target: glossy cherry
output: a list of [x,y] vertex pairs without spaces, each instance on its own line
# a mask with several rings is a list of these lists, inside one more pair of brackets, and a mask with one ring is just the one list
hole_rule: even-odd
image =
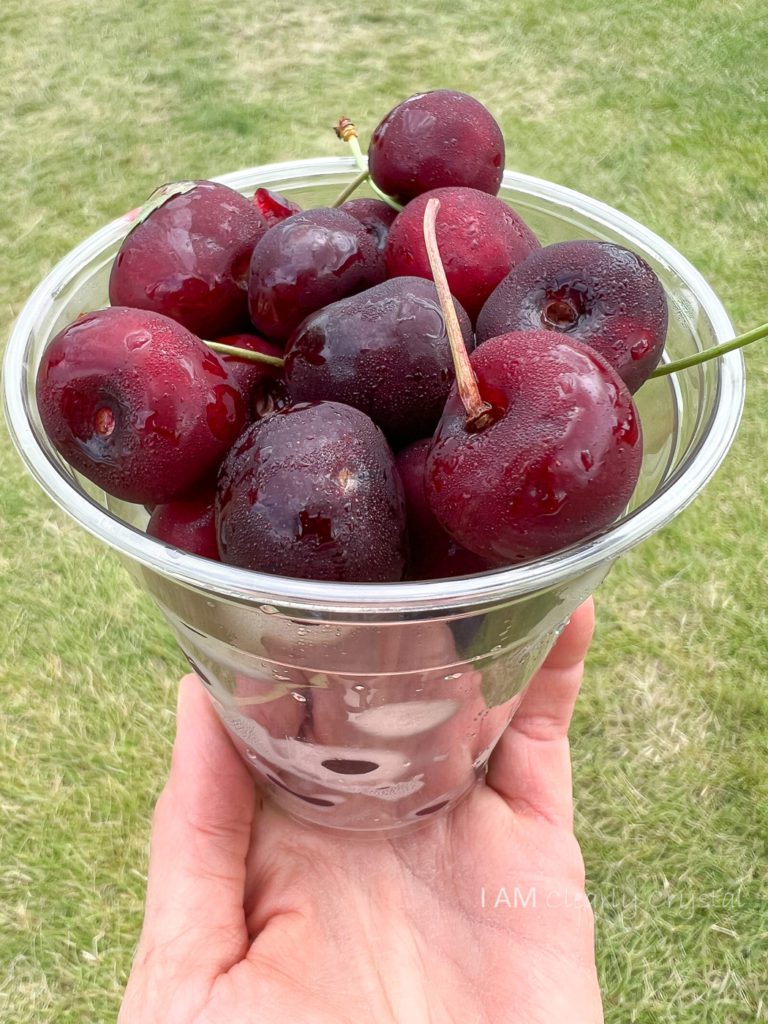
[[398,212],[380,200],[376,199],[359,198],[346,201],[339,208],[359,221],[372,238],[375,243],[378,256],[377,271],[380,281],[387,277],[387,272],[384,253],[391,226]]
[[473,322],[491,293],[505,276],[532,251],[540,247],[538,239],[519,216],[503,201],[478,190],[458,187],[436,189],[413,200],[396,218],[391,228],[385,252],[386,265],[390,276],[417,276],[431,279],[432,275],[423,238],[423,219],[427,203],[431,197],[440,200],[440,214],[437,221],[437,238],[451,293],[456,297]]
[[254,192],[254,204],[261,214],[267,226],[271,226],[301,211],[300,206],[280,193],[261,187]]
[[565,548],[604,529],[616,519],[628,503],[638,478],[643,457],[640,420],[625,384],[603,357],[587,346],[548,331],[512,333],[489,339],[469,357],[481,398],[491,406],[486,424],[473,428],[457,392],[452,391],[435,435],[427,464],[428,498],[435,515],[452,537],[471,550],[490,560],[513,562],[535,558]]
[[[377,423],[395,446],[431,433],[438,422],[455,375],[444,320],[434,283],[420,278],[396,278],[316,311],[304,320],[291,337],[286,348],[285,373],[289,391],[295,401],[329,400],[345,403],[363,411]],[[467,313],[453,300],[465,343],[470,348],[474,340]]]
[[452,90],[441,89],[412,96],[392,109],[374,130],[368,151],[369,167],[373,181],[386,193],[405,203],[426,192],[442,187],[465,186],[496,195],[501,184],[505,158],[505,146],[501,128],[484,105],[469,95]]
[[392,454],[381,431],[360,411],[335,402],[302,403],[276,412],[247,428],[223,463],[218,483],[217,511],[218,546],[223,562],[291,577],[352,582],[401,580],[405,564],[405,514],[403,492]]
[[391,226],[397,215],[397,211],[379,199],[357,198],[345,201],[339,208],[353,217],[360,222],[373,238],[379,251],[383,252],[385,248]]
[[267,230],[268,224],[253,203],[227,186],[207,181],[189,183],[190,188],[165,200],[134,227],[125,239],[114,262],[109,283],[109,297],[112,304],[154,311],[173,318],[200,337],[212,338],[242,329],[248,324],[247,297],[247,277],[250,258],[255,244]]
[[147,534],[167,544],[193,554],[215,560],[219,560],[215,519],[215,488],[209,488],[195,497],[180,499],[156,506],[151,515],[147,528]]
[[668,310],[663,286],[649,264],[636,253],[613,243],[591,240],[580,240],[556,243],[533,252],[503,279],[488,299],[477,321],[477,342],[515,330],[551,330],[592,346],[613,365],[632,392],[637,391],[658,364],[662,354],[667,332]]
[[[236,356],[219,353],[219,358],[242,393],[251,420],[255,420],[280,408],[287,407],[292,401],[288,391],[283,370],[269,364],[247,361]],[[236,334],[217,339],[220,343],[278,358],[283,356],[282,350],[272,343],[252,334]]]
[[381,279],[380,260],[372,237],[358,220],[339,209],[319,208],[297,214],[271,227],[254,249],[250,267],[249,288],[249,313],[257,332],[272,340],[285,341],[305,316],[326,305],[378,283]]
[[403,486],[406,504],[409,546],[408,579],[417,580],[441,579],[484,572],[498,566],[463,547],[446,532],[433,513],[428,500],[425,475],[427,458],[431,447],[431,438],[416,440],[396,454],[396,464]]
[[114,497],[141,504],[161,504],[188,490],[215,468],[243,428],[245,413],[242,397],[219,358],[180,324],[160,314],[121,307],[111,307],[81,316],[52,339],[42,358],[37,377],[37,403],[43,425],[54,446],[73,467]]

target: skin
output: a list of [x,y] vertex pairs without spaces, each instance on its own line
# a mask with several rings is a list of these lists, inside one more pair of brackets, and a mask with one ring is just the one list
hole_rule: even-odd
[[584,891],[584,864],[574,835],[570,756],[567,734],[594,622],[590,601],[577,611],[532,683],[491,758],[486,784],[477,786],[453,814],[401,839],[371,841],[350,839],[299,825],[254,795],[253,782],[194,676],[184,677],[180,692],[177,735],[170,774],[154,816],[145,922],[118,1024],[269,1024],[291,1020],[325,1024],[494,1024],[500,1020],[522,1024],[597,1024],[603,1020],[594,956],[593,916]]

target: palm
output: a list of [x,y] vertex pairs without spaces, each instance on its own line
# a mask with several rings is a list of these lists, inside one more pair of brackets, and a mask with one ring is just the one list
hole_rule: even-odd
[[[595,1022],[602,1019],[594,966],[592,916],[584,894],[583,863],[572,829],[566,719],[544,715],[545,698],[557,702],[557,686],[575,695],[577,666],[549,666],[532,689],[494,754],[486,785],[477,787],[453,814],[408,837],[374,842],[355,840],[299,826],[268,805],[257,811],[247,837],[235,828],[221,832],[215,883],[221,898],[204,927],[174,925],[169,886],[158,879],[154,900],[151,882],[145,931],[121,1017],[125,1023],[163,1021],[169,1024],[305,1021],[320,1024],[450,1021]],[[239,843],[246,860],[238,860],[222,847]],[[241,767],[233,758],[229,766],[234,778]]]

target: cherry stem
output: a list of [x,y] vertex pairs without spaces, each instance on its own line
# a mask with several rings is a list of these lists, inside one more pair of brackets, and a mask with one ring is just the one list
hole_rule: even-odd
[[[357,129],[352,121],[345,117],[341,117],[334,129],[336,134],[339,139],[349,145],[356,164],[361,172],[365,171],[368,175],[368,167],[366,158],[361,151]],[[378,187],[373,181],[369,180],[370,187],[380,199],[392,208],[399,212],[404,208],[393,199],[382,191]]]
[[251,362],[259,363],[279,368],[284,367],[284,359],[277,357],[271,356],[255,351],[212,341],[204,340],[204,344],[215,352]]
[[347,185],[331,204],[331,208],[337,208],[343,204],[360,186],[368,180],[370,176],[367,167],[360,171],[358,175]]
[[437,291],[451,349],[459,395],[467,413],[467,425],[477,429],[483,425],[491,406],[482,399],[477,382],[464,341],[439,251],[436,235],[436,217],[440,207],[440,200],[431,197],[427,203],[423,220],[423,230],[428,259]]
[[648,379],[663,377],[684,369],[700,364],[746,346],[768,336],[768,322],[717,346],[702,350],[691,355],[657,367]]

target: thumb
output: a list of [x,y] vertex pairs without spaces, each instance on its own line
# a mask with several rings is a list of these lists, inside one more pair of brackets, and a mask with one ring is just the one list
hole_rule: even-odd
[[490,760],[487,780],[512,806],[525,809],[570,828],[573,816],[571,768],[568,730],[582,679],[584,662],[594,628],[594,605],[590,598],[574,612],[565,630],[528,686],[518,709],[501,738]]
[[169,779],[157,803],[153,821],[145,921],[138,954],[146,956],[152,949],[162,949],[163,958],[186,962],[191,976],[194,969],[190,961],[209,967],[214,977],[242,958],[249,945],[244,909],[246,858],[250,843],[256,798],[254,783],[228,736],[197,677],[187,675],[180,684],[176,736]]

